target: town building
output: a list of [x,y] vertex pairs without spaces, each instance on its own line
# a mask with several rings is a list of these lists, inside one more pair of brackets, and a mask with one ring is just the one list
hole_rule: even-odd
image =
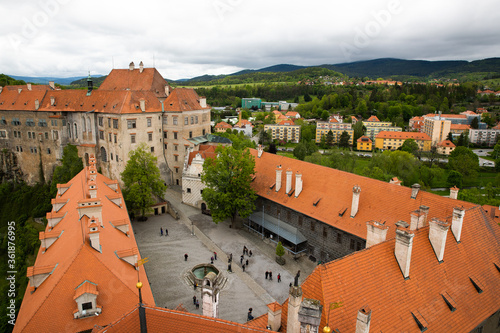
[[409,121],[409,129],[410,131],[421,132],[424,124],[424,118],[422,117],[414,116],[416,117],[412,117]]
[[39,236],[41,243],[34,266],[28,267],[27,272],[29,283],[23,299],[13,332],[74,332],[91,331],[96,325],[101,326],[107,325],[126,313],[138,303],[139,298],[138,291],[135,287],[138,281],[143,282],[142,295],[143,302],[154,305],[154,300],[144,268],[138,266],[141,259],[120,187],[117,181],[109,179],[97,172],[96,160],[92,154],[89,158],[89,165],[66,184],[58,184],[56,198],[52,199],[53,210],[47,214],[47,227]]
[[253,125],[250,121],[246,119],[242,119],[242,114],[240,111],[239,115],[239,119],[237,123],[233,126],[233,129],[239,132],[243,132],[245,136],[252,137],[253,135]]
[[242,108],[247,109],[253,109],[251,108],[261,109],[262,105],[262,100],[259,98],[242,98]]
[[182,202],[191,206],[196,207],[202,210],[206,210],[207,206],[201,197],[203,189],[206,187],[201,180],[201,175],[203,171],[203,163],[208,158],[216,159],[216,155],[215,150],[216,146],[212,145],[199,145],[197,151],[190,151],[186,158],[183,171],[182,192]]
[[429,117],[424,117],[424,126],[422,132],[426,134],[431,138],[431,146],[436,146],[440,142],[446,140],[450,131],[451,121],[440,117],[439,115]]
[[456,146],[449,140],[445,140],[437,144],[437,153],[441,155],[445,155],[447,156],[454,150]]
[[[45,177],[51,178],[54,167],[60,162],[63,148],[68,144],[76,145],[80,155],[87,164],[90,155],[95,154],[97,161],[97,166],[108,178],[119,179],[128,159],[128,152],[135,149],[142,143],[146,143],[150,151],[157,159],[162,177],[167,184],[180,184],[184,157],[190,144],[189,139],[210,133],[210,111],[205,98],[199,97],[193,89],[180,88],[172,89],[155,68],[144,68],[142,61],[138,69],[132,62],[128,69],[113,69],[98,89],[94,89],[90,76],[87,90],[56,90],[50,86],[35,89],[33,85],[29,86],[3,88],[0,94],[0,147],[5,148],[11,157],[0,162],[3,172],[16,170],[16,175],[29,183],[39,181],[39,167],[43,168]],[[15,178],[7,172],[6,177]]]
[[393,127],[391,122],[381,122],[376,116],[372,116],[367,120],[362,122],[366,129],[365,135],[369,137],[373,142],[377,136],[379,132],[384,131],[401,132],[403,128],[394,126]]
[[500,137],[500,128],[492,129],[469,129],[469,138],[470,142],[479,145],[490,146],[490,147],[495,145]]
[[228,123],[224,121],[222,121],[217,124],[216,124],[214,128],[216,133],[224,133],[228,130],[226,129],[232,129],[232,126]]
[[395,132],[383,131],[378,133],[375,142],[375,148],[383,150],[395,150],[402,146],[406,139],[414,139],[418,146],[420,151],[430,151],[431,145],[431,140],[429,136],[425,133],[413,132]]
[[462,124],[451,124],[450,127],[450,132],[452,133],[452,137],[454,138],[458,138],[460,135],[464,134],[468,134],[469,130],[471,129],[470,125]]
[[289,111],[284,115],[288,118],[298,119],[301,118],[300,114],[298,112],[294,111]]
[[366,136],[361,136],[363,137],[358,138],[357,143],[357,150],[360,151],[372,151],[373,147],[372,146],[372,142],[370,138]]
[[295,125],[294,120],[284,120],[277,124],[268,124],[264,125],[264,131],[271,131],[271,137],[274,141],[276,139],[281,140],[288,142],[298,143],[300,140],[300,125]]
[[352,124],[348,123],[343,123],[334,118],[330,118],[329,121],[318,121],[316,125],[316,137],[315,142],[320,143],[323,136],[326,137],[330,131],[332,131],[333,137],[333,143],[337,143],[340,139],[340,137],[345,130],[349,135],[349,144],[352,145],[353,141],[354,130],[352,128]]

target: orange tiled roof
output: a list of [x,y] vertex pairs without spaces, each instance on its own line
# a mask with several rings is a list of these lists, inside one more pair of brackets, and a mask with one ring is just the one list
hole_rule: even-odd
[[193,89],[187,88],[175,88],[170,94],[164,102],[164,107],[165,111],[191,111],[195,110],[208,109],[208,106],[204,107],[200,106],[200,98],[197,93]]
[[215,125],[215,127],[216,129],[221,128],[221,129],[225,129],[232,128],[232,126],[226,122],[222,121]]
[[98,295],[99,293],[97,290],[97,286],[94,284],[88,281],[86,281],[78,287],[76,289],[73,299],[75,299],[86,293],[95,294],[93,295]]
[[[40,106],[44,97],[47,92],[46,90],[36,90],[28,91],[27,89],[23,89],[19,94],[17,90],[3,90],[0,94],[0,110],[25,111],[36,111],[35,103],[37,99]],[[53,93],[54,91],[48,92]]]
[[450,124],[450,130],[469,130],[471,128],[470,125],[462,124]]
[[[30,91],[30,89],[28,89],[28,85],[6,85],[8,86],[4,86],[3,89],[15,91],[17,91],[20,89],[28,91]],[[44,91],[51,90],[53,89],[49,86],[51,85],[39,85],[31,84],[31,91]]]
[[469,110],[462,112],[459,114],[466,115],[479,115],[473,111]]
[[196,156],[198,154],[200,154],[203,159],[205,159],[210,158],[215,159],[217,155],[216,155],[214,146],[208,146],[212,148],[206,148],[208,149],[201,150],[201,146],[199,151],[190,152],[188,159],[188,165],[191,165],[192,161]]
[[[453,118],[466,119],[466,115],[460,114],[441,114],[440,116],[443,118]],[[429,113],[429,114],[422,116],[425,118],[431,118],[437,116],[439,116],[439,114]]]
[[288,111],[285,115],[285,116],[290,117],[294,117],[298,115],[298,112],[292,111]]
[[292,126],[295,125],[294,121],[292,120],[287,120],[289,119],[281,121],[278,125]]
[[369,137],[365,136],[361,136],[361,137],[357,139],[357,142],[372,142],[372,141]]
[[[405,280],[394,255],[395,240],[392,239],[334,261],[318,266],[302,285],[303,297],[319,300],[324,307],[320,327],[325,327],[330,313],[330,327],[341,332],[355,332],[357,311],[366,305],[372,310],[370,332],[385,332],[420,331],[411,313],[416,313],[426,321],[425,326],[432,332],[470,332],[499,309],[500,299],[500,276],[498,270],[500,263],[500,226],[490,219],[479,205],[465,210],[460,244],[449,229],[447,234],[443,262],[439,263],[429,239],[429,226],[424,227],[414,232],[413,247],[411,257],[409,279]],[[285,301],[282,313],[282,327],[286,328],[288,301]],[[482,285],[482,292],[478,293],[469,278],[475,278]],[[342,306],[328,311],[328,304],[341,302]],[[455,305],[453,312],[446,304],[443,295]]]
[[[385,182],[310,163],[282,156],[264,152],[259,159],[256,149],[250,149],[251,154],[255,157],[256,164],[255,168],[256,176],[252,184],[258,195],[344,231],[366,240],[366,222],[372,220],[386,221],[386,225],[393,226],[400,220],[409,220],[411,212],[417,210],[422,205],[430,207],[429,214],[439,218],[443,218],[449,215],[455,206],[462,205],[467,208],[474,205],[470,203],[451,199],[420,190],[416,199],[410,199],[412,189],[404,186],[395,186]],[[301,192],[297,198],[293,195],[289,197],[285,192],[285,178],[282,179],[282,189],[278,192],[270,188],[276,181],[276,168],[280,164],[284,170],[291,168],[294,173],[298,171],[302,174],[303,187]],[[354,218],[350,217],[354,184],[360,186],[359,209]],[[388,238],[394,237],[395,232],[393,227],[388,230]],[[295,188],[295,177],[292,177],[292,188]],[[312,204],[321,199],[317,205]],[[345,211],[342,216],[338,213]]]
[[377,117],[373,115],[373,116],[370,117],[366,120],[369,121],[374,122],[378,122],[381,121],[377,118],[379,117]]
[[[88,218],[84,217],[80,220],[77,203],[85,200],[87,195],[84,185],[87,181],[88,166],[67,183],[69,187],[62,196],[58,195],[54,201],[67,202],[56,215],[65,217],[50,231],[60,233],[65,230],[55,243],[45,252],[39,251],[34,265],[28,272],[35,272],[47,266],[55,267],[51,275],[32,293],[27,291],[22,302],[14,330],[14,332],[48,331],[55,332],[71,331],[75,332],[90,329],[95,325],[106,325],[125,313],[138,302],[138,292],[135,286],[138,278],[137,272],[135,268],[115,255],[115,251],[126,250],[137,246],[133,233],[126,235],[115,228],[112,228],[110,222],[126,220],[130,223],[125,205],[119,207],[107,200],[102,200],[102,219],[104,227],[99,229],[100,252],[91,247],[89,239]],[[102,313],[98,316],[94,316],[83,319],[74,319],[73,312],[77,305],[74,299],[75,289],[85,281],[89,281],[98,285],[97,305],[102,306]],[[100,174],[96,174],[97,199],[116,194],[116,192],[105,184],[113,184],[112,180]],[[139,277],[144,284],[142,291],[144,302],[154,305],[154,300],[144,269],[139,269]],[[54,313],[58,315],[54,321]]]
[[[241,324],[217,318],[208,317],[200,315],[146,305],[145,308],[148,332],[174,332],[178,333],[207,332],[227,333],[240,332],[269,332],[269,330],[252,326],[248,324]],[[107,333],[122,332],[140,332],[140,326],[138,310],[138,305],[131,310],[127,312],[122,316],[111,322],[106,326],[96,327],[93,332]]]
[[444,140],[440,142],[439,141],[438,146],[443,147],[453,147],[451,148],[457,147],[449,140]]
[[376,138],[381,138],[388,139],[386,138],[406,139],[410,139],[421,140],[430,141],[431,139],[426,133],[414,132],[398,132],[386,131],[382,131],[377,134]]
[[161,75],[155,68],[144,68],[141,74],[139,67],[133,70],[125,69],[113,69],[102,83],[98,90],[125,91],[123,90],[140,91],[149,91],[154,93],[156,97],[166,97],[165,88],[168,84]]
[[234,127],[240,127],[249,125],[252,126],[252,123],[246,119],[241,119],[241,121],[237,121],[239,122],[235,124]]

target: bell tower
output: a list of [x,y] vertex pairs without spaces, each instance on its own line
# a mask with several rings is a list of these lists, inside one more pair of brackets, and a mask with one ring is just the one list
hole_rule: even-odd
[[220,290],[217,279],[217,275],[213,272],[209,272],[203,279],[201,291],[203,315],[205,316],[217,318],[218,316],[218,312],[219,294]]

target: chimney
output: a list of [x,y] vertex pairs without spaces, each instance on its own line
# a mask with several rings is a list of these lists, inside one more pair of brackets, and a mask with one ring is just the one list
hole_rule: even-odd
[[129,65],[129,70],[132,71],[133,71],[135,67],[134,62],[131,62]]
[[54,106],[55,102],[55,97],[54,96],[50,96],[50,100],[51,106]]
[[453,210],[452,222],[451,226],[452,232],[458,244],[459,243],[460,243],[461,238],[461,234],[463,222],[464,215],[465,213],[464,209],[459,207],[455,207]]
[[259,144],[257,148],[258,156],[259,159],[261,157],[263,152],[263,148],[262,145]]
[[427,222],[427,218],[429,213],[429,207],[424,205],[421,205],[419,208],[419,210],[425,215],[422,217],[420,217],[419,224],[417,228],[420,228],[426,226]]
[[49,87],[53,90],[55,90],[55,82],[53,81],[49,81]]
[[139,72],[142,73],[144,69],[144,66],[142,60],[139,65]]
[[276,331],[277,332],[281,325],[281,321],[282,307],[279,303],[275,301],[275,302],[268,304],[268,326],[272,331]]
[[319,330],[319,326],[321,321],[322,307],[320,301],[312,299],[305,298],[302,302],[299,309],[298,315],[298,319],[300,323],[300,332],[306,332],[317,333]]
[[386,239],[387,232],[389,227],[385,225],[374,220],[366,223],[367,224],[367,228],[366,247],[367,248],[377,244],[385,241]]
[[440,263],[443,261],[445,246],[446,242],[447,234],[450,224],[446,222],[441,221],[437,218],[433,218],[429,223],[429,239],[433,248],[437,258]]
[[165,85],[165,93],[167,97],[169,96],[170,92],[170,87],[167,85]]
[[18,88],[18,93],[20,94],[22,90],[22,88]]
[[90,245],[95,249],[100,252],[101,252],[101,248],[99,238],[99,226],[95,218],[93,217],[92,217],[89,224],[89,233]]
[[356,325],[356,329],[355,333],[369,333],[370,328],[371,316],[371,310],[368,306],[364,305],[360,310],[358,310]]
[[300,286],[291,286],[289,293],[288,309],[287,320],[287,333],[298,333],[300,332],[299,311],[302,300],[302,291]]
[[200,97],[199,103],[202,108],[206,108],[207,107],[206,98],[207,97]]
[[140,99],[140,108],[142,112],[145,112],[145,101],[144,99]]
[[35,110],[38,110],[39,108],[39,101],[37,98],[35,101]]
[[0,86],[0,94],[2,92],[3,88],[4,87]]
[[405,230],[407,229],[399,227],[396,229],[395,250],[395,256],[400,268],[403,275],[405,279],[409,278],[410,265],[414,234],[409,230]]
[[292,188],[292,175],[293,173],[291,169],[289,167],[286,172],[286,189],[285,193],[288,194],[289,194]]
[[90,181],[88,187],[88,192],[90,196],[90,198],[96,198],[97,196],[97,186],[95,182],[96,181]]
[[426,216],[422,211],[418,209],[410,213],[411,217],[410,230],[416,230],[424,226],[425,216]]
[[277,193],[281,188],[281,179],[282,169],[281,165],[278,165],[276,171],[276,185],[275,187]]
[[358,211],[359,202],[359,198],[361,189],[358,185],[355,185],[353,188],[353,193],[352,202],[351,213],[350,217],[353,218],[354,218]]
[[416,199],[418,193],[420,188],[420,185],[418,184],[413,184],[411,188],[412,188],[411,197],[412,199]]
[[454,187],[450,188],[450,196],[448,196],[452,199],[455,199],[456,200],[458,196],[459,187],[458,189],[455,185]]
[[242,115],[242,110],[240,110],[239,113],[239,121],[238,122],[240,125],[241,127]]
[[32,86],[31,83],[27,83],[27,88],[30,92],[32,90]]
[[295,197],[297,198],[299,195],[301,193],[303,184],[302,179],[302,174],[300,174],[297,170],[296,174],[295,187]]

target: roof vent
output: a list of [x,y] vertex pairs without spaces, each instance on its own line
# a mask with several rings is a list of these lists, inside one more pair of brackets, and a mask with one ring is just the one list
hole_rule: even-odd
[[141,61],[139,65],[139,69],[140,73],[142,73],[144,69],[144,65],[142,61]]
[[136,68],[135,67],[134,62],[131,62],[129,65],[129,70],[132,71]]
[[420,189],[420,185],[418,184],[413,184],[412,187],[411,197],[412,199],[416,199],[417,196]]

